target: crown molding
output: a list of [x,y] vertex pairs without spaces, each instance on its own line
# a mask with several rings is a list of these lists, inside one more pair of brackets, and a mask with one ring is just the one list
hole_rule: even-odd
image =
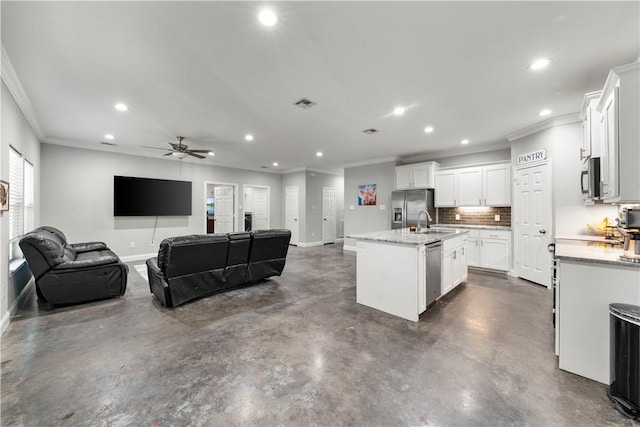
[[581,121],[578,112],[555,117],[554,117],[517,131],[507,135],[506,138],[511,142],[544,130],[557,126],[573,123]]
[[36,118],[35,113],[27,95],[22,86],[13,66],[3,45],[1,47],[1,77],[16,102],[39,141],[42,141],[46,138]]
[[640,62],[635,62],[633,63],[624,65],[616,67],[611,69],[608,75],[602,90],[602,95],[596,109],[601,112],[610,94],[614,89],[618,82],[621,75],[630,72],[638,70],[640,66]]
[[355,162],[339,165],[344,169],[348,168],[364,166],[382,163],[391,162],[391,161],[396,162],[399,158],[396,156],[388,156],[388,157],[366,160]]
[[302,172],[312,172],[332,175],[339,176],[344,176],[344,171],[340,172],[336,171],[319,169],[313,168],[301,167],[297,167],[299,168],[295,168],[281,171],[279,173],[283,174],[288,174]]
[[584,95],[582,103],[580,109],[580,114],[579,116],[580,120],[584,120],[586,116],[586,112],[588,107],[592,100],[601,98],[602,90],[591,92],[590,92]]

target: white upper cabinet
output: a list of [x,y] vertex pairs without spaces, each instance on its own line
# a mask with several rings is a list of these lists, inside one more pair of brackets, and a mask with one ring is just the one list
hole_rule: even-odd
[[436,172],[435,199],[435,206],[440,207],[471,206],[511,206],[511,167],[509,163],[488,166],[443,170]]
[[615,203],[640,203],[640,169],[638,165],[640,157],[640,126],[638,126],[638,117],[640,117],[640,63],[637,62],[612,69],[609,74],[596,109],[600,113],[601,181],[602,194],[604,202]]
[[602,91],[597,91],[588,93],[584,97],[581,109],[580,117],[582,121],[583,135],[582,145],[579,152],[580,160],[584,161],[591,157],[600,157],[600,113],[596,110]]
[[408,165],[398,166],[395,168],[396,176],[396,189],[407,189],[430,188],[434,188],[435,184],[435,172],[439,169],[439,164],[436,162],[427,162],[425,163],[421,163]]

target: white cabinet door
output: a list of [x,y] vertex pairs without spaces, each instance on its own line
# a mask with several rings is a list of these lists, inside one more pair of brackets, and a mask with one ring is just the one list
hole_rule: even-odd
[[406,167],[396,167],[395,171],[396,177],[396,189],[411,189],[411,169]]
[[481,239],[476,237],[469,237],[467,245],[467,262],[468,266],[479,267],[480,265],[480,251],[479,253]]
[[457,255],[458,277],[458,284],[463,282],[467,280],[468,276],[468,258],[467,245],[467,241],[465,240],[463,245],[457,250]]
[[440,207],[452,207],[456,206],[456,172],[452,170],[446,171],[437,172],[435,176],[435,206]]
[[484,189],[483,205],[488,206],[511,206],[511,168],[510,164],[504,164],[503,165],[485,166],[483,174],[484,182],[483,191]]
[[508,271],[510,262],[509,256],[510,248],[509,240],[490,239],[484,238],[481,242],[480,258],[481,260],[481,267],[499,270]]
[[618,115],[618,88],[616,87],[610,95],[605,104],[602,112],[604,141],[603,139],[604,168],[602,178],[602,188],[605,201],[619,196],[618,165],[619,161],[618,142],[618,125],[617,121]]
[[461,169],[457,171],[457,206],[481,206],[483,197],[483,182],[482,175],[483,169],[479,167],[475,168],[471,168]]
[[455,267],[454,250],[443,253],[442,265],[441,295],[444,295],[454,288],[454,273]]
[[432,169],[431,165],[420,165],[412,168],[412,180],[413,188],[434,188]]

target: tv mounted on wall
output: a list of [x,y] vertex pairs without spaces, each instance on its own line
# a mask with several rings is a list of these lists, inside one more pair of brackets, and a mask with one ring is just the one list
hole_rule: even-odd
[[192,214],[192,183],[187,181],[180,181],[120,176],[114,176],[114,216],[183,216]]

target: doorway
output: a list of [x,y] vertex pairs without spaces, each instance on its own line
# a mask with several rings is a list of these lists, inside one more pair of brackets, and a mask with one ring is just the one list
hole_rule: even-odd
[[270,229],[270,187],[266,186],[243,185],[243,203],[244,219],[242,228],[244,231],[261,230]]
[[298,186],[290,186],[285,188],[285,227],[291,231],[291,236],[290,243],[297,246],[299,242],[299,215]]
[[226,233],[233,232],[237,230],[236,222],[238,206],[237,197],[237,184],[210,182],[205,182],[205,231],[207,234],[218,233]]
[[550,184],[550,169],[549,162],[533,166],[516,169],[514,213],[515,217],[515,257],[515,273],[519,277],[547,287],[551,287],[550,275],[552,259],[547,247],[551,241],[553,232],[552,215],[552,198]]
[[335,243],[336,237],[336,189],[329,187],[323,187],[322,210],[322,216],[323,220],[322,225],[322,240],[324,244]]

